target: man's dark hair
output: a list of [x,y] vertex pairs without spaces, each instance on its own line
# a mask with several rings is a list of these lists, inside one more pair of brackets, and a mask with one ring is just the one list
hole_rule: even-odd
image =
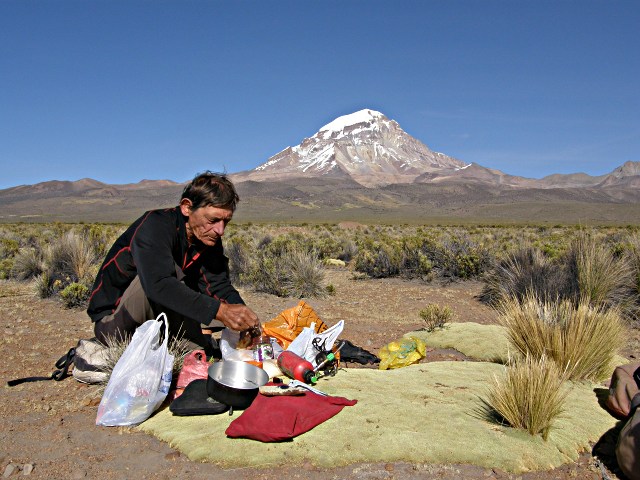
[[195,210],[202,207],[211,206],[227,209],[234,211],[240,199],[233,184],[225,174],[214,173],[210,171],[198,174],[184,189],[181,199],[189,199],[192,203],[192,209]]

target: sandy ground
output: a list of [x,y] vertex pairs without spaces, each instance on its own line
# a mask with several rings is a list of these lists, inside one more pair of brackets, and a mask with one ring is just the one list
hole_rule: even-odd
[[[91,323],[83,310],[65,310],[57,301],[36,299],[26,284],[0,282],[0,312],[2,319],[0,378],[3,386],[0,395],[0,474],[10,478],[28,475],[33,478],[54,479],[224,479],[232,478],[271,479],[294,478],[325,479],[335,478],[376,479],[410,478],[423,479],[511,479],[534,480],[569,479],[622,479],[613,455],[614,434],[605,435],[592,451],[584,453],[578,461],[551,471],[526,473],[519,475],[468,465],[443,465],[392,463],[357,464],[335,469],[317,469],[311,465],[225,470],[211,464],[195,463],[155,438],[127,428],[95,427],[96,406],[101,398],[95,387],[81,384],[69,377],[60,383],[51,381],[28,383],[13,387],[5,386],[8,380],[19,377],[49,375],[56,360],[80,339],[92,337]],[[445,285],[401,280],[356,280],[344,269],[327,269],[327,281],[335,286],[335,295],[322,299],[307,300],[329,326],[344,318],[345,328],[341,336],[375,353],[386,343],[423,326],[418,312],[429,303],[451,306],[455,315],[454,322],[496,323],[496,314],[476,299],[482,285],[476,282],[464,282]],[[243,298],[265,321],[284,309],[295,305],[297,301],[242,290]],[[428,349],[426,361],[442,360],[466,361],[459,352]],[[622,352],[630,358],[637,349],[635,343]]]

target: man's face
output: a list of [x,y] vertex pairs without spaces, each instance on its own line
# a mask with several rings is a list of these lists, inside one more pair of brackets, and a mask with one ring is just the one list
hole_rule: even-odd
[[213,246],[223,235],[226,226],[233,216],[233,210],[211,206],[202,207],[195,210],[191,209],[191,202],[184,199],[180,206],[183,215],[187,216],[187,236],[192,244],[196,239],[207,246]]

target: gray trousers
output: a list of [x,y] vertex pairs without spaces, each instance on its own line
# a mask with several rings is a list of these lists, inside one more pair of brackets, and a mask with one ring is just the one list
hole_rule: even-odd
[[[154,319],[161,313],[166,313],[169,324],[169,332],[170,338],[182,338],[186,341],[188,349],[204,349],[208,357],[215,354],[216,345],[210,334],[204,334],[200,323],[159,305],[151,304],[142,288],[138,275],[124,292],[116,309],[113,313],[102,318],[93,325],[96,338],[103,343],[107,343],[111,340],[122,340],[126,337],[130,337],[137,328],[149,319]],[[224,327],[222,323],[214,320],[207,328],[220,329]],[[181,270],[178,279],[182,276]]]

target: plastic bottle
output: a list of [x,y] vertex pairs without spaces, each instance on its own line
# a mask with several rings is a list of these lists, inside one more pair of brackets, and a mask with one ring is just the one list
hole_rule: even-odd
[[317,382],[313,366],[310,362],[290,351],[283,351],[278,357],[277,362],[278,366],[283,373],[293,379],[309,384]]

